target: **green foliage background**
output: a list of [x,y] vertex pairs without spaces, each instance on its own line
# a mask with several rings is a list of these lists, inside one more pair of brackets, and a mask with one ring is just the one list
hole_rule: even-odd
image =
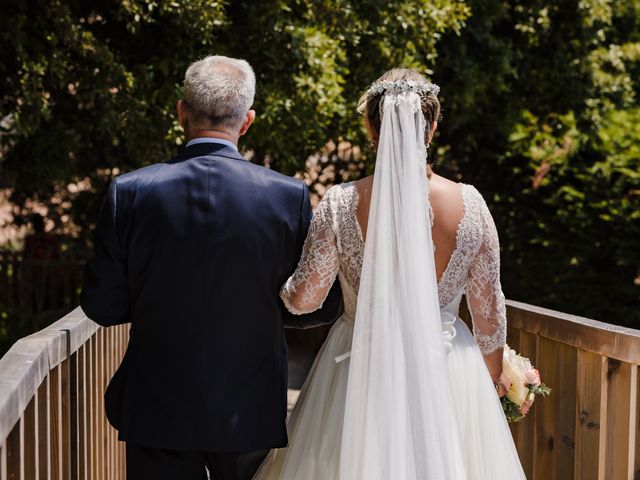
[[[440,84],[445,117],[436,140],[439,172],[475,185],[484,193],[498,223],[503,249],[503,285],[507,297],[640,329],[640,287],[636,282],[640,265],[640,0],[582,0],[466,0],[266,0],[262,1],[60,0],[4,0],[0,6],[0,186],[11,187],[18,208],[32,198],[51,205],[50,216],[62,230],[66,221],[75,225],[80,236],[88,240],[107,182],[117,173],[168,158],[182,139],[173,113],[185,67],[195,59],[214,52],[248,59],[257,73],[257,120],[242,147],[253,152],[252,160],[291,175],[304,169],[307,157],[323,149],[330,139],[361,146],[365,160],[372,155],[355,107],[359,94],[385,70],[398,65],[416,68]],[[68,191],[60,187],[82,179],[90,179],[91,189]],[[62,191],[66,201],[54,200]]]

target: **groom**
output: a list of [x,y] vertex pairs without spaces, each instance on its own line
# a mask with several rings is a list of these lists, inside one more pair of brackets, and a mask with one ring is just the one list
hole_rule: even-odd
[[301,327],[333,322],[341,309],[339,288],[335,284],[322,310],[297,318],[287,313],[278,296],[279,289],[296,267],[309,226],[311,209],[305,184],[246,161],[237,151],[238,138],[246,133],[254,119],[255,76],[247,61],[212,55],[191,65],[185,74],[183,99],[177,103],[177,114],[189,142],[171,161],[154,164],[116,178],[112,183],[97,227],[95,257],[86,265],[81,306],[89,317],[104,327],[131,322],[129,345],[122,363],[105,394],[107,416],[127,446],[127,479],[203,480],[206,466],[212,479],[250,479],[270,448],[286,446],[287,348],[282,324]]

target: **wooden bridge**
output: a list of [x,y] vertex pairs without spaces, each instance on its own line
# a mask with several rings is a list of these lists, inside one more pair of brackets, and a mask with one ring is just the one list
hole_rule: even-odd
[[[611,325],[515,302],[508,302],[509,342],[511,346],[532,359],[553,391],[551,397],[536,402],[529,417],[511,429],[529,479],[559,480],[580,479],[621,480],[640,479],[640,414],[638,371],[640,363],[640,331]],[[124,352],[128,339],[127,326],[104,329],[91,322],[79,308],[47,328],[18,341],[0,361],[0,479],[24,480],[39,479],[124,479],[124,447],[104,417],[103,393]]]

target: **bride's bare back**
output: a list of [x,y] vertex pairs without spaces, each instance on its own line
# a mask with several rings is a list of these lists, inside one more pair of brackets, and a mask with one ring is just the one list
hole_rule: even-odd
[[[432,238],[436,247],[435,255],[436,274],[439,281],[448,266],[451,256],[455,250],[458,227],[464,215],[464,202],[462,196],[462,185],[435,174],[430,178],[430,193],[429,198],[434,214],[434,222],[432,230]],[[367,229],[373,183],[373,175],[354,182],[359,198],[356,213],[356,217],[361,229],[364,238],[366,238]]]
[[[476,339],[482,352],[486,355],[496,352],[496,366],[501,363],[501,347],[505,344],[506,330],[506,310],[499,277],[500,256],[498,236],[490,213],[481,195],[473,186],[450,181],[437,175],[432,175],[430,200],[434,213],[433,240],[436,246],[435,259],[440,306],[456,309],[461,296],[465,294],[473,320]],[[339,273],[344,298],[345,316],[354,318],[361,273],[373,177],[368,177],[359,181],[334,186],[328,191],[316,210],[298,268],[283,288],[281,296],[289,310],[296,313],[306,313],[320,307]]]

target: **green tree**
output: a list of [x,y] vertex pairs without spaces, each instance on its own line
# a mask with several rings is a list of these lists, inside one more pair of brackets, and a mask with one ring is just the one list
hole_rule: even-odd
[[[120,2],[57,0],[5,1],[0,6],[0,75],[0,185],[13,188],[13,200],[20,208],[32,197],[47,204],[59,230],[72,223],[82,238],[88,238],[107,182],[115,174],[168,158],[182,140],[173,112],[184,70],[192,60],[213,52],[246,58],[256,68],[258,119],[242,145],[254,161],[289,174],[303,171],[309,155],[325,151],[327,164],[343,176],[358,176],[371,169],[371,151],[355,107],[360,93],[385,70],[400,65],[417,68],[441,85],[445,117],[436,140],[437,168],[445,174],[477,185],[491,205],[502,237],[504,287],[508,297],[608,321],[640,326],[639,286],[634,283],[640,264],[639,233],[640,192],[638,139],[640,59],[640,1],[586,0],[433,0],[353,0],[179,1],[127,0]],[[346,141],[359,148],[358,162],[352,165],[325,146]]]
[[439,141],[442,151],[441,168],[476,183],[487,196],[501,233],[503,249],[503,284],[508,297],[616,323],[640,326],[640,314],[638,310],[640,251],[636,240],[640,233],[640,160],[637,131],[639,72],[639,2],[593,1],[571,1],[469,2],[473,13],[461,36],[445,38],[439,49],[440,59],[436,79],[444,86],[447,117]]
[[100,195],[113,174],[167,158],[181,141],[173,110],[180,93],[180,82],[188,63],[209,53],[219,53],[247,58],[256,70],[258,82],[258,118],[244,148],[253,151],[253,160],[291,174],[299,170],[308,156],[322,148],[330,139],[347,138],[355,142],[363,141],[362,129],[353,115],[357,93],[391,64],[426,65],[435,59],[438,37],[448,31],[460,31],[469,9],[460,1],[387,1],[382,8],[374,1],[351,2],[340,0],[313,1],[215,2],[200,0],[180,2],[135,0],[121,2],[31,1],[10,0],[2,4],[0,72],[5,80],[0,95],[4,184],[15,187],[13,200],[20,204],[34,196],[46,202],[66,184],[88,177],[92,188],[71,196],[73,208],[52,208],[52,218],[69,215],[79,228],[93,224]]

